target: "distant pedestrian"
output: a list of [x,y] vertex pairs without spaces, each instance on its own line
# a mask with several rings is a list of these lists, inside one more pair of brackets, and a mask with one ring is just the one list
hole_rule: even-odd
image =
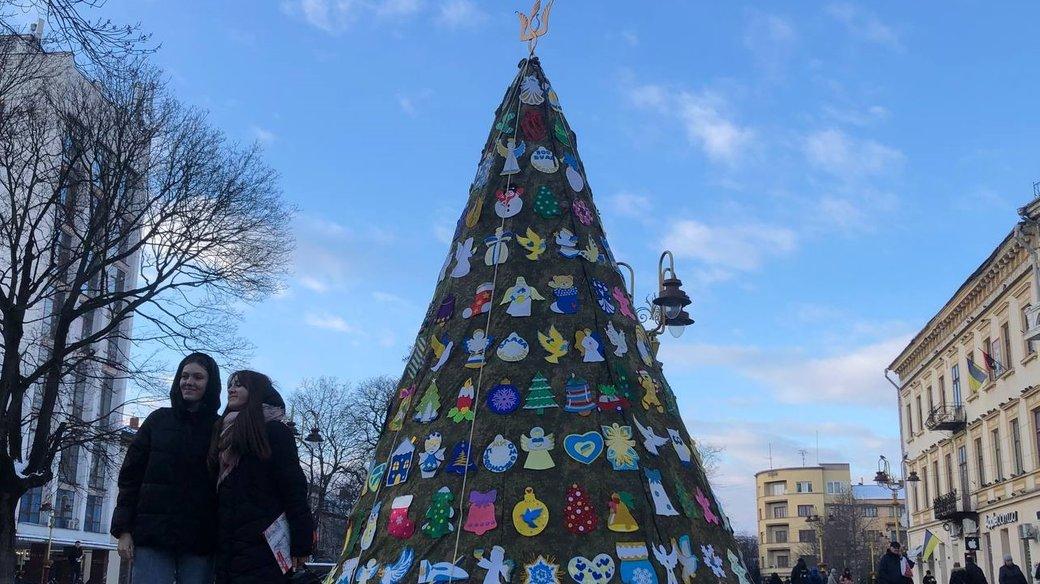
[[792,570],[790,577],[791,584],[808,584],[808,569],[804,558],[799,558],[795,566]]
[[1019,566],[1014,564],[1012,556],[1008,554],[1004,556],[1004,562],[999,571],[999,584],[1028,584],[1027,580]]
[[853,584],[853,578],[850,570],[846,568],[843,572],[839,580],[839,584]]
[[931,571],[932,570],[926,570],[926,574],[923,578],[923,584],[936,584],[936,580]]
[[769,580],[769,584],[782,584],[782,583],[781,579],[777,573],[773,573],[770,578]]
[[831,568],[829,572],[827,580],[827,584],[839,584],[839,577],[837,569]]
[[980,567],[978,566],[973,558],[969,557],[966,562],[965,572],[967,576],[968,584],[988,584],[988,581]]
[[966,571],[959,562],[954,562],[949,582],[949,584],[968,584],[969,580]]
[[812,567],[809,573],[808,580],[808,584],[825,584],[825,582],[818,568],[819,567]]
[[903,557],[902,553],[901,544],[897,541],[891,541],[888,550],[882,556],[878,562],[876,572],[876,580],[877,584],[905,584],[902,566],[902,561]]

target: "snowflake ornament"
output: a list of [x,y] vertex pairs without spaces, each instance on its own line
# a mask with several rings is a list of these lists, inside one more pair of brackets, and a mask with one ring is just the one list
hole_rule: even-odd
[[715,576],[721,578],[725,576],[725,571],[723,567],[723,561],[721,557],[717,555],[712,544],[708,545],[702,545],[701,550],[705,565],[711,569]]

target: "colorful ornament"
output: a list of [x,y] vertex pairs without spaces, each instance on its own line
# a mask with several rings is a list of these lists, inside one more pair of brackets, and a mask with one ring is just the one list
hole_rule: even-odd
[[[609,289],[606,283],[594,277],[591,281],[594,294],[598,306],[604,313],[610,315],[616,313],[616,308],[612,302]],[[612,322],[607,325],[610,326]]]
[[515,563],[505,557],[505,549],[497,545],[491,548],[490,554],[485,556],[482,548],[475,551],[474,555],[478,560],[477,566],[487,571],[482,584],[504,584],[510,582],[512,572],[515,567]]
[[484,492],[474,490],[469,493],[469,509],[463,530],[477,535],[481,535],[497,527],[497,523],[494,505],[498,492],[494,489]]
[[603,261],[604,257],[601,253],[599,248],[594,239],[590,235],[586,248],[578,253],[589,262],[594,264]]
[[589,500],[587,492],[573,482],[568,489],[565,498],[566,502],[564,508],[564,526],[570,532],[577,535],[590,533],[598,528],[598,517]]
[[[474,193],[475,197],[471,195],[471,201],[463,220],[466,227],[473,228],[479,221],[482,211],[484,200],[483,194],[478,191]],[[459,230],[457,226],[456,234],[457,236]]]
[[623,331],[618,331],[614,326],[612,322],[608,322],[606,333],[607,338],[615,348],[613,352],[615,356],[620,357],[624,356],[628,351],[627,343],[625,335]]
[[567,130],[562,123],[560,119],[556,119],[554,123],[554,127],[553,129],[554,135],[559,142],[567,146],[571,146],[569,134]]
[[704,516],[706,522],[718,525],[722,524],[721,523],[718,517],[713,513],[710,500],[698,486],[697,488],[695,497],[703,512]]
[[415,524],[408,516],[408,509],[413,499],[413,495],[403,495],[397,497],[392,501],[390,514],[388,520],[387,532],[394,537],[398,539],[407,539],[411,537],[415,530]]
[[663,413],[664,409],[660,401],[658,394],[660,388],[656,381],[651,377],[648,371],[644,370],[639,370],[638,375],[638,380],[640,385],[644,390],[644,394],[641,401],[642,407],[648,411],[654,407],[658,412]]
[[501,415],[508,415],[519,409],[521,399],[519,390],[515,385],[511,384],[509,378],[503,378],[500,383],[492,387],[488,392],[486,399],[488,407],[492,412]]
[[562,108],[559,101],[558,96],[554,89],[547,83],[545,83],[544,86],[546,97],[549,102],[550,106],[558,113],[562,113]]
[[668,516],[674,516],[679,514],[672,504],[664,488],[661,478],[661,474],[659,470],[648,468],[644,468],[644,473],[649,483],[649,487],[655,506],[655,511],[657,515]]
[[508,258],[508,249],[507,242],[512,240],[513,234],[509,231],[505,231],[503,227],[499,225],[493,234],[484,239],[484,243],[488,248],[485,253],[484,261],[486,266],[492,266],[505,263]]
[[500,189],[495,192],[496,202],[494,206],[496,215],[501,218],[509,218],[515,216],[522,210],[523,204],[522,196],[525,188],[512,185],[504,189]]
[[574,284],[574,277],[569,275],[554,275],[548,285],[552,290],[555,300],[549,307],[554,313],[570,315],[576,314],[579,308],[579,300],[578,291]]
[[[486,185],[490,177],[490,172],[494,162],[494,152],[489,148],[484,153],[475,175],[473,182],[471,185],[471,191],[483,189]],[[473,225],[469,225],[471,228]]]
[[531,487],[526,487],[523,499],[514,506],[512,513],[512,518],[516,532],[528,537],[536,535],[542,532],[548,524],[549,511],[545,504],[536,498],[534,491]]
[[640,326],[636,326],[636,344],[637,350],[643,363],[649,367],[653,365],[654,357],[651,352],[645,330]]
[[525,565],[525,575],[524,584],[560,584],[558,573],[559,566],[544,556],[538,555],[536,559],[531,563]]
[[435,313],[434,324],[439,325],[445,324],[453,317],[456,300],[455,294],[449,294],[445,296]]
[[397,411],[391,420],[388,425],[388,430],[396,432],[401,430],[413,397],[416,392],[416,387],[413,385],[399,390],[399,402]]
[[438,372],[448,360],[454,347],[454,341],[449,338],[447,332],[443,332],[440,337],[434,336],[430,336],[430,345],[434,354],[435,362],[429,369],[433,372]]
[[360,547],[363,551],[368,549],[371,545],[373,541],[378,522],[378,517],[381,509],[382,501],[377,501],[370,510],[368,518],[360,539]]
[[526,141],[539,142],[545,140],[547,135],[546,130],[541,112],[537,109],[533,108],[529,108],[525,110],[521,125]]
[[521,337],[515,332],[511,332],[500,344],[496,351],[496,355],[502,360],[508,362],[518,362],[523,360],[528,355],[529,349],[529,345],[526,340]]
[[513,285],[506,290],[503,298],[500,304],[509,304],[506,313],[515,317],[527,317],[531,315],[532,300],[544,300],[544,297],[533,287],[528,284],[523,276],[517,276]]
[[615,379],[619,394],[625,399],[631,401],[633,397],[632,390],[630,383],[622,361],[620,360],[616,360],[614,365]]
[[524,468],[532,470],[546,470],[554,467],[555,465],[550,453],[554,446],[554,435],[550,434],[546,435],[543,428],[536,426],[531,429],[528,435],[521,435],[521,449],[529,454],[524,462]]
[[358,567],[360,556],[357,556],[346,560],[342,565],[342,569],[335,584],[351,584]]
[[627,399],[619,396],[617,389],[613,384],[600,384],[598,387],[599,395],[597,407],[600,412],[606,412],[610,411],[621,412],[630,405]]
[[538,415],[543,414],[545,409],[558,407],[554,400],[551,386],[548,380],[542,373],[538,373],[532,380],[530,387],[526,396],[523,408],[529,410],[535,410]]
[[678,584],[674,569],[678,566],[678,553],[675,541],[673,538],[671,541],[671,548],[669,551],[662,543],[652,547],[655,558],[662,567],[666,570],[667,576],[667,584]]
[[519,98],[522,103],[529,105],[541,105],[544,101],[543,89],[536,75],[529,75],[524,77],[520,87],[520,94]]
[[473,385],[472,378],[467,378],[459,390],[456,400],[455,406],[450,409],[447,416],[456,423],[460,423],[464,420],[469,421],[473,421],[474,417],[474,409],[475,389]]
[[453,506],[454,496],[446,485],[433,494],[431,504],[425,513],[426,520],[421,527],[422,533],[431,538],[438,538],[454,531],[454,525],[451,520],[454,516],[455,510]]
[[471,457],[470,445],[468,440],[460,440],[454,447],[449,460],[451,461],[446,467],[446,472],[461,475],[476,472],[477,468],[475,463]]
[[494,282],[485,282],[477,286],[471,305],[463,310],[462,315],[467,319],[473,316],[486,313],[490,311],[493,298]]
[[577,236],[567,228],[562,228],[555,234],[555,241],[559,248],[559,254],[566,259],[572,259],[581,254],[577,248],[579,242]]
[[730,563],[731,570],[737,577],[739,584],[751,584],[750,580],[748,577],[748,572],[740,558],[732,549],[728,549],[727,552],[728,559]]
[[578,329],[575,334],[575,345],[582,357],[582,361],[587,363],[596,362],[601,362],[605,360],[602,347],[602,342],[599,337],[598,333],[591,332],[591,329]]
[[725,577],[725,572],[722,559],[716,553],[712,544],[701,545],[702,556],[705,564],[713,573],[716,577],[721,578]]
[[668,428],[667,431],[671,439],[671,442],[675,450],[678,457],[683,465],[689,467],[692,463],[691,451],[677,430]]
[[559,171],[559,163],[552,152],[543,146],[539,146],[532,153],[530,159],[532,166],[541,172],[549,174]]
[[455,259],[455,265],[449,275],[454,278],[460,278],[469,274],[471,268],[470,264],[470,260],[474,253],[474,240],[472,236],[465,240],[456,244]]
[[701,518],[698,505],[685,487],[682,481],[682,477],[673,472],[672,477],[672,481],[676,499],[678,500],[679,506],[684,514],[691,519]]
[[634,507],[634,501],[630,493],[624,492],[613,492],[608,502],[609,512],[607,522],[607,526],[608,530],[618,532],[633,532],[638,530],[638,525],[630,510]]
[[550,363],[556,364],[559,363],[559,358],[565,356],[569,350],[570,345],[568,341],[564,339],[554,325],[551,325],[547,335],[539,331],[538,334],[539,343],[547,353],[545,360]]
[[590,464],[596,460],[602,453],[604,449],[604,441],[602,435],[598,432],[594,430],[579,434],[570,434],[565,437],[563,443],[565,452],[574,460],[583,464]]
[[483,455],[483,463],[485,467],[492,472],[499,473],[505,472],[513,467],[518,458],[518,452],[514,443],[498,434],[495,438],[485,449]]
[[691,540],[689,535],[684,535],[679,538],[678,545],[678,556],[679,562],[682,567],[681,578],[684,584],[693,584],[699,562],[697,555],[693,550]]
[[406,366],[406,376],[410,379],[414,379],[418,374],[426,359],[426,351],[428,346],[428,342],[426,338],[422,336],[418,336],[415,341],[410,358]]
[[633,420],[637,429],[643,438],[643,445],[648,452],[655,456],[659,455],[658,448],[668,443],[669,439],[664,437],[658,436],[655,429],[650,426],[643,426],[637,418],[633,415]]
[[404,547],[401,551],[397,560],[392,564],[387,564],[381,569],[382,575],[380,579],[380,584],[399,584],[403,580],[410,568],[414,559],[414,550],[410,547]]
[[582,224],[588,226],[592,224],[594,219],[593,214],[585,200],[579,199],[572,204],[572,211],[574,214]]
[[615,471],[626,471],[637,470],[639,457],[634,447],[636,442],[632,439],[632,430],[630,426],[622,426],[615,422],[609,426],[600,426],[604,437],[608,460]]
[[585,186],[584,178],[577,168],[578,164],[576,157],[571,153],[566,153],[563,158],[566,168],[565,174],[570,187],[576,192],[581,192]]
[[522,141],[517,144],[516,139],[510,136],[504,145],[500,137],[496,142],[496,149],[499,154],[505,158],[505,161],[500,175],[505,176],[516,174],[520,172],[518,158],[523,155],[526,149],[526,144]]
[[378,489],[384,473],[387,467],[387,463],[384,462],[371,467],[366,483],[367,491],[374,492]]
[[429,423],[436,419],[439,415],[440,401],[439,390],[436,383],[436,380],[432,380],[417,405],[415,414],[413,419],[420,423]]
[[495,125],[495,129],[501,134],[509,135],[514,133],[512,122],[516,118],[516,113],[512,111],[508,111],[499,119]]
[[548,185],[541,185],[538,190],[534,202],[534,209],[538,215],[545,219],[558,217],[563,213],[552,191]]
[[412,462],[415,448],[414,445],[415,437],[410,438],[404,438],[394,451],[390,455],[389,467],[386,474],[385,487],[391,487],[406,482],[408,477]]
[[451,562],[441,562],[434,564],[425,559],[420,561],[420,570],[418,584],[437,584],[457,582],[468,579],[468,573],[461,567]]
[[588,416],[596,407],[594,399],[587,381],[572,374],[565,385],[565,393],[566,403],[563,410],[570,413],[576,413],[582,416]]
[[464,366],[465,368],[478,369],[484,365],[486,352],[493,342],[494,338],[486,335],[483,329],[476,329],[470,339],[464,342],[465,348],[469,355]]
[[419,453],[419,465],[421,474],[421,478],[426,479],[434,477],[445,458],[445,448],[442,447],[442,436],[440,432],[431,432],[427,436],[424,442],[424,450]]
[[576,584],[607,584],[612,580],[615,574],[615,564],[613,559],[609,554],[601,553],[590,559],[580,556],[573,557],[568,564],[568,573]]
[[649,560],[649,554],[644,542],[616,542],[616,551],[620,564],[619,571],[622,584],[658,584],[656,572]]
[[546,251],[546,242],[528,226],[525,236],[517,235],[516,239],[523,249],[529,252],[525,257],[530,260],[537,261],[542,253]]
[[[616,286],[612,290],[612,295],[619,307],[621,314],[632,320],[638,320],[632,309],[631,299],[628,296],[620,287]],[[637,331],[637,337],[639,336]]]
[[361,566],[357,573],[357,577],[356,584],[367,584],[368,581],[378,575],[379,564],[377,560],[372,558],[363,566]]

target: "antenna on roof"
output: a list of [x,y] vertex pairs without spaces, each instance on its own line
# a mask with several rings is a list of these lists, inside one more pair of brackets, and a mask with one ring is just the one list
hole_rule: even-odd
[[804,467],[806,463],[805,458],[806,460],[806,455],[808,452],[807,450],[803,448],[798,450],[801,456],[802,466]]
[[774,465],[773,466],[772,446],[771,442],[769,443],[768,444],[768,450],[769,466],[770,470],[772,470]]

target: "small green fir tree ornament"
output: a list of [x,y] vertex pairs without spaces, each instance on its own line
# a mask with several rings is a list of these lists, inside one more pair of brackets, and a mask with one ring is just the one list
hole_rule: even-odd
[[535,212],[545,219],[561,216],[562,211],[552,191],[548,185],[541,185],[537,191],[533,205]]
[[445,486],[440,489],[433,495],[431,504],[425,513],[426,522],[421,527],[422,533],[431,538],[439,538],[455,530],[451,520],[454,515],[453,501],[454,497],[450,490]]
[[618,393],[621,398],[631,403],[632,397],[631,388],[629,380],[621,362],[617,361],[615,365],[616,388]]
[[537,415],[543,414],[545,409],[558,407],[554,400],[552,393],[552,388],[547,379],[543,374],[539,373],[532,380],[531,385],[525,399],[524,409],[536,410]]
[[682,482],[681,477],[673,472],[671,477],[673,481],[676,496],[683,511],[688,518],[693,519],[702,518],[698,506],[693,498],[687,490]]
[[414,419],[421,423],[429,423],[436,419],[439,415],[440,401],[439,390],[434,379],[427,388],[417,405]]

